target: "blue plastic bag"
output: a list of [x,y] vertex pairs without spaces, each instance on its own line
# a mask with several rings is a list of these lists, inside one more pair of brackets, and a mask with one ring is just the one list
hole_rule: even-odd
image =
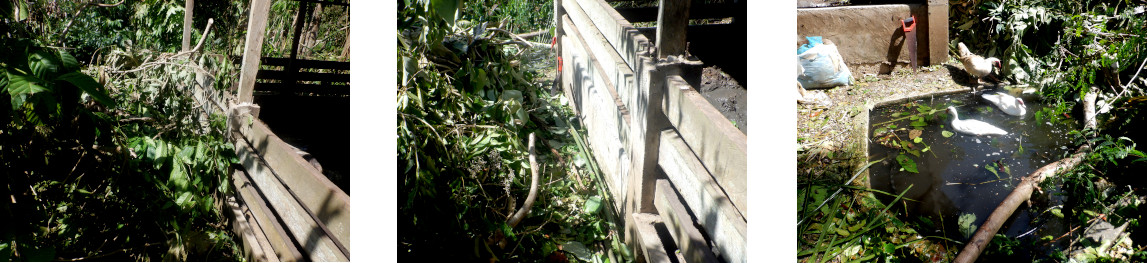
[[[798,80],[804,88],[829,88],[838,86],[851,85],[853,81],[850,70],[844,62],[834,44],[816,44],[797,55],[804,70],[803,74],[798,75]],[[810,43],[813,43],[813,39],[809,37]],[[819,36],[816,42],[820,42]]]
[[822,37],[818,36],[808,36],[810,37],[806,37],[806,39],[809,43],[801,45],[798,49],[797,55],[798,53],[798,55],[803,53],[809,49],[816,46],[823,44],[822,39]]

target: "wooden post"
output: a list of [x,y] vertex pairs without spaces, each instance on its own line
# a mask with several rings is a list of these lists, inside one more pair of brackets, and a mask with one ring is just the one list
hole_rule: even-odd
[[688,25],[689,17],[690,0],[660,0],[656,38],[656,45],[658,49],[658,58],[664,58],[670,55],[680,55],[685,53],[686,41],[686,29]]
[[267,16],[269,12],[270,0],[251,0],[249,20],[241,68],[240,83],[239,82],[238,93],[239,103],[251,103],[253,100],[253,91],[257,73],[259,69],[260,63],[263,40],[267,24]]
[[181,51],[188,51],[191,47],[191,36],[193,20],[193,14],[194,0],[185,0],[185,4],[184,27],[183,32],[182,47]]

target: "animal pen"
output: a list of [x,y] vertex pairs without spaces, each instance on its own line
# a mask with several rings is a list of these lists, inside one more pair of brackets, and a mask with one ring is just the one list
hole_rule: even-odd
[[[350,257],[350,223],[349,174],[333,177],[289,142],[308,141],[312,143],[341,145],[327,149],[330,163],[346,162],[349,152],[349,62],[304,60],[297,58],[301,28],[313,5],[318,4],[350,7],[348,1],[293,0],[299,2],[298,20],[295,24],[291,55],[287,58],[261,57],[271,0],[251,0],[249,21],[238,86],[231,90],[219,92],[211,88],[215,80],[206,74],[198,74],[196,80],[195,99],[203,104],[204,114],[219,113],[227,115],[231,139],[240,162],[231,173],[235,193],[227,202],[231,209],[232,224],[243,248],[246,259],[253,261],[348,261]],[[299,120],[318,115],[332,124],[318,125]],[[334,165],[345,172],[346,165]],[[270,124],[270,119],[276,119],[279,123]],[[276,134],[270,126],[279,127]],[[308,128],[308,124],[322,129]]]
[[[745,1],[718,3],[683,0],[661,0],[657,7],[614,8],[605,0],[559,0],[554,2],[561,84],[574,109],[587,130],[589,143],[614,201],[611,207],[625,227],[622,236],[639,260],[650,262],[745,262],[747,213],[746,186],[746,134],[737,128],[698,92],[699,66],[705,63],[690,57],[691,53],[706,59],[702,54],[711,54],[714,61],[745,57]],[[732,17],[732,23],[721,25],[689,25],[690,18]],[[656,27],[638,29],[631,21],[656,21]],[[723,65],[731,72],[744,72],[745,63]],[[734,48],[720,48],[725,41]]]

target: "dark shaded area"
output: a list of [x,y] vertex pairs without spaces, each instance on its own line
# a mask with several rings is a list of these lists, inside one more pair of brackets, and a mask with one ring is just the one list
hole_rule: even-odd
[[255,95],[254,103],[261,106],[260,119],[265,122],[270,129],[285,142],[311,154],[322,166],[322,173],[343,191],[350,195],[349,157],[350,153],[350,97],[326,96],[259,95]]

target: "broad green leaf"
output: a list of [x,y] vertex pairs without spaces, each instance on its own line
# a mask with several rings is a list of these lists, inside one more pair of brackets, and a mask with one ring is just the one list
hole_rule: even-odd
[[7,73],[9,82],[8,91],[11,95],[32,94],[38,92],[50,91],[47,87],[43,86],[44,81],[34,76],[19,73],[19,72],[9,69]]
[[904,154],[900,154],[896,158],[898,162],[904,170],[910,172],[915,173],[919,173],[917,169],[915,161],[910,157],[909,156]]
[[170,175],[168,179],[168,183],[173,185],[177,189],[181,190],[186,189],[189,185],[189,180],[188,176],[183,167],[184,166],[177,161],[175,161],[179,158],[172,158],[172,169]]
[[440,17],[446,21],[447,25],[452,27],[455,21],[461,1],[457,0],[431,0],[430,3],[434,8],[436,12]]
[[184,191],[179,195],[175,201],[175,203],[181,207],[186,207],[190,206],[193,202],[192,198],[193,196],[191,192],[189,191]]
[[949,131],[944,130],[943,132],[942,130],[942,136],[946,138],[950,137],[954,135],[955,134]]
[[583,244],[577,241],[567,241],[562,244],[563,250],[569,252],[579,259],[588,262],[592,262],[592,258],[593,253]]
[[595,214],[600,210],[602,198],[599,196],[595,196],[588,198],[585,205],[584,212],[587,214]]
[[103,86],[96,81],[96,80],[89,76],[79,72],[72,72],[60,76],[58,79],[69,82],[90,95],[98,102],[108,107],[115,107],[116,105],[115,101],[103,91]]
[[63,50],[58,50],[59,56],[60,56],[64,72],[65,71],[74,71],[78,70],[80,65],[76,58],[71,55],[67,52]]
[[60,61],[54,55],[44,50],[36,50],[28,56],[28,65],[31,70],[33,75],[42,79],[49,79],[58,73]]

